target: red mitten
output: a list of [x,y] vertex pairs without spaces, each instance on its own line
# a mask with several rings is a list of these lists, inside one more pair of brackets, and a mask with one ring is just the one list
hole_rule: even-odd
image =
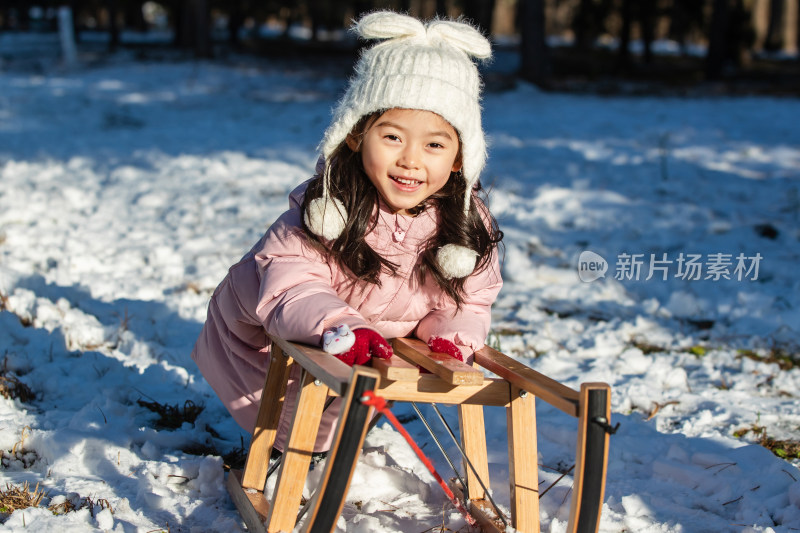
[[459,348],[452,342],[440,337],[431,337],[427,343],[430,350],[434,352],[447,354],[463,363],[463,356]]
[[333,355],[350,366],[357,365],[363,365],[369,362],[372,356],[387,359],[392,356],[392,349],[388,342],[379,334],[371,329],[363,328],[351,331],[347,325],[340,325],[333,331],[326,331],[323,336],[323,350]]

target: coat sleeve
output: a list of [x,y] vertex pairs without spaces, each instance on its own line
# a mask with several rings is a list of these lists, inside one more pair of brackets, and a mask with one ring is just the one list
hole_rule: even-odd
[[268,333],[290,340],[318,345],[325,328],[340,324],[348,324],[352,329],[367,326],[362,315],[340,298],[334,288],[334,268],[321,253],[311,246],[301,228],[299,209],[292,209],[280,217],[270,228],[255,250],[254,255],[260,279],[259,297],[255,313]]
[[479,349],[484,345],[491,323],[491,308],[502,286],[497,248],[495,248],[489,262],[483,270],[473,274],[466,280],[464,290],[465,298],[460,310],[456,309],[455,303],[447,297],[440,306],[433,310],[421,320],[416,329],[416,337],[427,343],[431,337],[441,337],[458,345],[465,357],[470,357],[474,351]]

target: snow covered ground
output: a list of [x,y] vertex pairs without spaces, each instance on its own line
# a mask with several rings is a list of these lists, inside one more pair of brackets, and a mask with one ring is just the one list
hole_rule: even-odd
[[[188,357],[203,320],[209,295],[228,269],[287,206],[286,193],[312,173],[317,145],[348,70],[233,58],[224,63],[180,61],[143,62],[121,55],[74,71],[13,69],[0,72],[0,374],[28,385],[35,399],[0,399],[0,490],[27,482],[48,492],[42,506],[0,516],[0,531],[235,532],[244,528],[225,490],[222,458],[194,454],[212,448],[225,455],[247,442]],[[621,424],[612,440],[601,532],[800,531],[800,460],[782,460],[756,442],[763,437],[797,443],[800,438],[800,276],[800,101],[794,99],[597,97],[544,93],[521,83],[513,90],[485,95],[485,127],[491,138],[491,158],[483,180],[505,235],[504,288],[495,307],[492,344],[535,368],[576,388],[583,381],[606,381],[613,386],[613,421]],[[380,424],[369,435],[340,526],[347,532],[469,530],[395,430]],[[544,406],[539,406],[541,477],[548,486],[574,462],[575,422]],[[493,492],[503,506],[508,506],[504,413],[487,413]],[[570,475],[541,498],[543,531],[564,532],[568,515]],[[147,405],[205,406],[195,422],[165,429]],[[44,507],[68,501],[83,509],[58,516]],[[446,478],[449,473],[430,442],[426,447]],[[416,420],[407,426],[423,442],[430,441]],[[588,259],[608,269],[599,280],[589,268]]]

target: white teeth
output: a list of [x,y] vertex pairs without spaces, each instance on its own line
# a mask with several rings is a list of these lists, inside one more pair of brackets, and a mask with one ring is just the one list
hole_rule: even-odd
[[416,184],[422,183],[418,180],[408,179],[395,176],[392,176],[393,179],[398,182],[405,185],[418,185]]

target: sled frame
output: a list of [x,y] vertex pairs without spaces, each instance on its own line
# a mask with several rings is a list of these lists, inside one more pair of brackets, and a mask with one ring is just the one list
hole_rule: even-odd
[[[227,488],[250,533],[274,533],[293,530],[298,522],[303,490],[320,419],[328,396],[340,396],[343,400],[336,432],[319,485],[304,506],[302,533],[332,533],[344,505],[345,499],[374,410],[361,402],[367,389],[391,401],[458,405],[461,446],[475,469],[464,468],[466,488],[455,482],[450,484],[484,532],[504,532],[506,528],[486,498],[476,474],[487,488],[490,484],[483,406],[506,406],[507,420],[511,519],[508,523],[520,533],[540,533],[535,401],[536,397],[578,420],[574,480],[567,532],[571,533],[596,533],[599,525],[606,480],[609,441],[611,389],[606,383],[583,383],[577,391],[558,382],[487,346],[475,352],[474,367],[429,350],[419,339],[401,338],[392,340],[395,355],[389,360],[373,359],[373,367],[349,366],[319,349],[272,336],[271,360],[244,470],[231,470],[227,479]],[[270,458],[284,401],[289,373],[294,365],[303,369],[294,415],[271,500],[264,493]],[[417,364],[430,372],[420,374]],[[497,377],[485,377],[483,369]]]

